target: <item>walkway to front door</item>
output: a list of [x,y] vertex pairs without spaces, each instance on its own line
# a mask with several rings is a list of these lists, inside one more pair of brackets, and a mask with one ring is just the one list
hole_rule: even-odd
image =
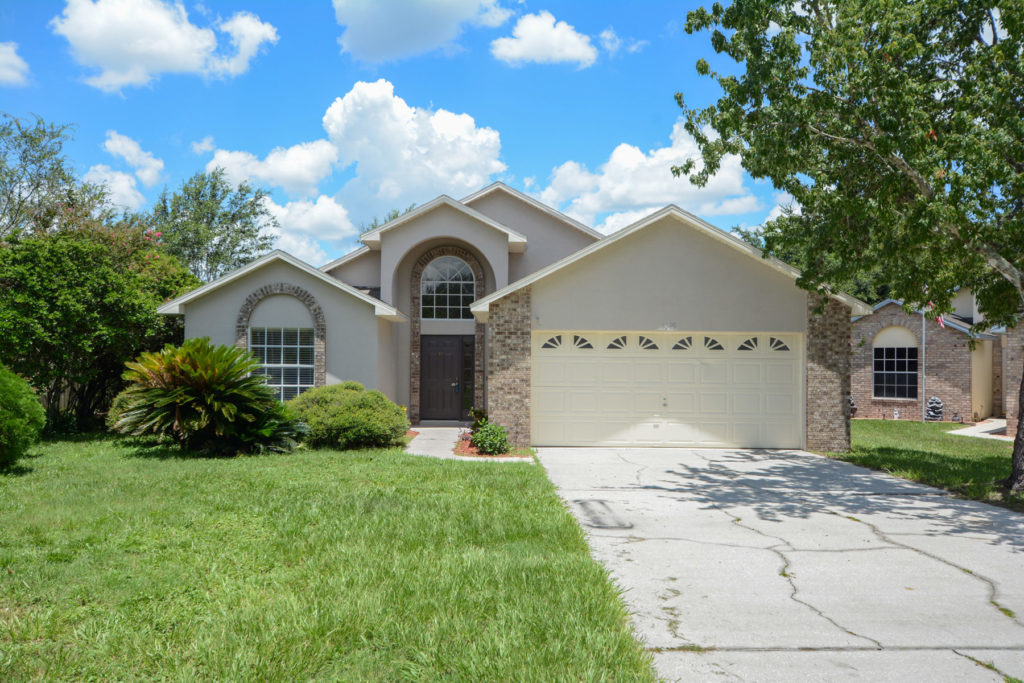
[[421,342],[420,420],[457,420],[467,418],[473,395],[474,339],[473,335],[423,335]]

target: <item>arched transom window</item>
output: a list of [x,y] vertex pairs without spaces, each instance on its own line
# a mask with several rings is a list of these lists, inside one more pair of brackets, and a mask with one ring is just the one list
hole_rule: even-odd
[[475,298],[475,278],[468,264],[455,256],[442,256],[432,261],[423,271],[421,279],[421,319],[473,319],[469,307]]

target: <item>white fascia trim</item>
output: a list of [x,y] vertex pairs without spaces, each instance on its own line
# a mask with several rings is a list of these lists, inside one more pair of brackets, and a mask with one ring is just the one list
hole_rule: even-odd
[[490,185],[460,200],[464,204],[468,204],[491,193],[496,190],[501,190],[518,199],[525,202],[564,223],[597,239],[604,239],[605,235],[586,225],[524,193],[513,188],[500,181],[496,181]]
[[[985,340],[996,340],[999,338],[993,335],[999,333],[994,327],[987,333],[973,333],[971,329],[952,320],[948,320],[944,319],[945,326],[950,327],[963,333],[970,337]],[[889,298],[884,300],[873,306],[875,311],[891,304],[903,307],[902,301]],[[913,314],[921,315],[927,312],[921,309],[916,309]],[[850,322],[856,322],[857,318],[852,318]]]
[[361,246],[354,250],[320,267],[319,270],[326,272],[334,268],[357,258],[371,251],[369,247],[365,246]]
[[365,233],[361,237],[361,241],[371,249],[380,249],[380,235],[384,232],[400,226],[442,206],[448,206],[506,235],[510,252],[521,253],[526,250],[527,238],[521,234],[485,215],[457,201],[446,195],[441,195],[433,200],[387,223]]
[[[672,217],[780,272],[795,280],[801,275],[797,269],[773,257],[764,260],[761,250],[689,213],[674,205],[669,205],[572,254],[473,303],[469,309],[480,322],[486,322],[490,303],[504,297],[586,257],[592,253],[610,246],[627,236],[644,228],[666,217]],[[856,298],[842,292],[830,293],[830,297],[850,306],[852,313],[858,315],[869,315],[873,313],[872,307]]]
[[282,250],[275,250],[238,269],[166,303],[157,309],[158,314],[171,315],[183,315],[181,307],[208,294],[213,291],[270,263],[277,261],[283,261],[328,284],[373,306],[375,316],[394,322],[406,321],[407,317],[396,309],[330,276]]

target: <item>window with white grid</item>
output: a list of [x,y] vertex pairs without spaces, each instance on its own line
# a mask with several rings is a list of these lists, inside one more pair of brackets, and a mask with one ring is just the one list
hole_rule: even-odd
[[286,401],[314,386],[314,330],[310,328],[249,328],[249,350],[263,366],[255,372],[265,377],[266,384],[273,388],[279,400]]

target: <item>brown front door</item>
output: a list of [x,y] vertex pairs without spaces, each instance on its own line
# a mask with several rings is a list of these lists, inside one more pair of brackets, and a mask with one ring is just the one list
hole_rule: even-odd
[[426,335],[421,337],[420,419],[437,420],[457,420],[466,418],[472,401],[473,389],[472,382],[473,372],[474,337],[470,336],[442,335]]

